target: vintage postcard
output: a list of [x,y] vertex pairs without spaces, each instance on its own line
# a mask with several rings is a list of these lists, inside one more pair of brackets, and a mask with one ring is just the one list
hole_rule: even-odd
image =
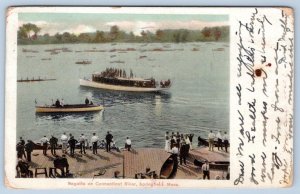
[[16,188],[167,188],[234,187],[291,187],[293,176],[293,113],[294,91],[294,17],[292,7],[237,7],[233,8],[209,7],[9,7],[7,13],[5,116],[5,182],[7,187]]

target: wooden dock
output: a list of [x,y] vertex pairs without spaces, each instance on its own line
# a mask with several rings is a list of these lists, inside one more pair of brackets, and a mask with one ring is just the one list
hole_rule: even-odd
[[[124,150],[120,152],[113,150],[107,153],[104,149],[98,149],[98,154],[94,155],[91,150],[87,149],[87,154],[80,154],[78,149],[75,150],[75,156],[73,157],[67,154],[66,157],[68,160],[70,173],[72,174],[74,178],[114,178],[114,172],[119,171],[118,178],[135,178],[135,174],[140,173],[145,173],[147,168],[159,175],[161,167],[170,155],[171,154],[162,149],[156,148],[137,148],[130,151]],[[208,160],[209,162],[222,161],[230,161],[229,156],[230,154],[223,151],[219,151],[215,148],[215,152],[208,151],[207,147],[191,149],[186,165],[178,165],[177,172],[173,178],[180,179],[202,179],[202,172],[200,167],[194,165],[194,160]],[[46,156],[43,155],[42,150],[34,150],[32,154],[31,170],[35,173],[35,168],[46,168],[48,172],[50,167],[53,167],[54,156],[52,156],[49,149]],[[211,170],[211,180],[218,176],[223,177],[228,172],[215,170]],[[57,154],[61,156],[61,150],[57,150]],[[37,178],[44,178],[44,175],[38,175]],[[100,176],[100,172],[106,172]]]
[[[108,153],[103,150],[99,150],[97,155],[92,154],[92,150],[87,150],[87,154],[80,154],[78,149],[76,152],[74,158],[67,154],[66,157],[68,161],[69,165],[69,170],[71,174],[73,174],[74,179],[75,178],[113,178],[115,170],[120,172],[119,176],[122,177],[123,167],[123,154],[118,152],[114,151]],[[49,169],[49,168],[54,166],[53,162],[55,158],[48,149],[47,156],[44,156],[42,150],[34,150],[32,154],[32,162],[30,163],[31,169],[34,173],[35,168],[45,168]],[[103,169],[106,171],[102,176],[97,176]],[[57,150],[57,154],[61,157],[61,150]],[[38,177],[45,178],[45,176],[39,175]]]
[[136,173],[144,173],[146,172],[146,168],[150,168],[150,171],[155,171],[159,176],[160,170],[165,161],[169,158],[170,155],[171,154],[161,149],[151,148],[140,148],[130,151],[124,151],[124,178],[134,178]]

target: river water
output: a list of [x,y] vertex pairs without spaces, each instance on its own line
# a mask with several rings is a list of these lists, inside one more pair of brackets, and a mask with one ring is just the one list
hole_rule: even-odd
[[[194,142],[198,136],[207,137],[208,130],[216,130],[229,131],[229,43],[213,43],[184,43],[180,44],[160,43],[137,44],[128,43],[106,44],[76,44],[54,45],[34,45],[18,46],[17,79],[36,78],[53,78],[57,80],[29,83],[17,83],[17,139],[20,135],[25,139],[38,140],[45,135],[54,135],[58,137],[64,132],[72,133],[77,139],[82,132],[90,138],[94,131],[103,139],[107,131],[111,131],[118,146],[123,146],[127,136],[131,138],[134,147],[164,147],[164,132],[195,133]],[[168,92],[157,94],[116,92],[84,87],[79,87],[79,78],[90,77],[93,72],[100,72],[108,67],[125,69],[128,76],[130,68],[137,77],[149,78],[154,77],[158,82],[162,79],[171,79],[173,85]],[[35,115],[35,99],[39,105],[50,104],[58,98],[63,99],[65,104],[84,103],[85,97],[89,97],[94,103],[104,104],[105,111],[93,113],[58,115]],[[75,62],[89,59],[92,63],[88,65],[80,65]],[[51,53],[50,49],[58,49],[56,53]]]

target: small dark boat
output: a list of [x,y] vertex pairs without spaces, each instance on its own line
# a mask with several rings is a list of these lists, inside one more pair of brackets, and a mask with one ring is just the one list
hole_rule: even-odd
[[162,167],[160,171],[160,178],[163,179],[169,179],[174,172],[176,167],[175,164],[174,160],[173,159],[171,155],[165,162]]
[[[210,162],[209,165],[210,169],[214,170],[218,170],[227,171],[230,164],[230,162],[226,161],[217,161],[213,162]],[[197,166],[202,167],[202,165],[206,162],[204,161],[203,161],[195,159],[194,161],[194,165]]]
[[215,163],[210,163],[210,165],[209,163],[210,169],[216,170],[227,171],[230,164],[229,165],[229,161],[228,164],[221,164],[214,162]]

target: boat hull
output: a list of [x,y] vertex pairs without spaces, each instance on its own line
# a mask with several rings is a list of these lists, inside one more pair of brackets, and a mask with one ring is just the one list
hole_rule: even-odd
[[165,91],[169,89],[170,88],[159,88],[161,87],[152,88],[134,87],[130,87],[118,85],[112,85],[95,82],[90,80],[80,79],[80,85],[83,86],[89,87],[102,89],[109,90],[119,91],[134,92],[156,92]]
[[72,107],[73,106],[65,107],[55,107],[51,106],[47,107],[41,106],[36,106],[36,113],[70,113],[87,112],[93,112],[100,111],[104,109],[102,106],[90,106]]

